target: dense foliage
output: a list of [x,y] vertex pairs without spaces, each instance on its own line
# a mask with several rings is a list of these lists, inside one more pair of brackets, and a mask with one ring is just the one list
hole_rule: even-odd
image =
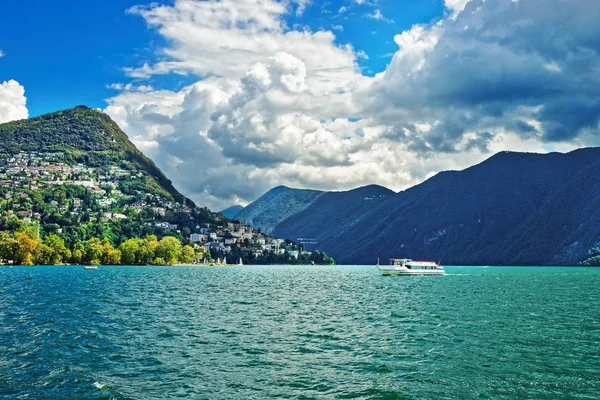
[[[4,198],[10,189],[0,187],[0,230],[15,230],[20,224],[19,220],[8,217],[8,211],[30,211],[34,214],[40,214],[39,227],[42,235],[56,233],[64,240],[72,243],[88,240],[92,238],[108,238],[115,243],[120,243],[124,238],[135,237],[144,237],[148,235],[162,235],[163,230],[145,221],[164,221],[175,224],[181,227],[181,232],[173,232],[181,239],[182,232],[189,233],[196,225],[208,222],[214,222],[214,214],[205,208],[197,208],[186,214],[167,211],[164,216],[159,216],[149,211],[139,212],[127,212],[127,218],[114,220],[103,220],[96,217],[104,213],[121,212],[122,205],[117,202],[107,209],[100,206],[97,201],[85,187],[74,185],[57,185],[41,190],[20,189],[15,196],[9,199]],[[81,206],[84,212],[75,211],[76,200],[81,200]]]
[[60,111],[25,120],[21,120],[0,124],[0,154],[9,155],[24,152],[50,151],[63,152],[76,161],[92,166],[107,166],[119,161],[145,171],[149,181],[148,185],[168,194],[178,201],[182,201],[183,197],[155,164],[141,153],[118,126],[110,117],[100,111],[83,106],[79,106],[72,109]]
[[88,240],[69,243],[56,234],[49,234],[41,239],[35,225],[22,225],[14,232],[0,231],[0,260],[9,260],[18,265],[56,265],[61,264],[132,265],[172,265],[178,263],[190,263],[193,259],[210,257],[210,254],[206,254],[190,245],[183,245],[179,239],[171,236],[166,236],[159,240],[155,235],[149,235],[142,239],[130,239],[123,241],[118,247],[107,237],[102,239],[92,238]]

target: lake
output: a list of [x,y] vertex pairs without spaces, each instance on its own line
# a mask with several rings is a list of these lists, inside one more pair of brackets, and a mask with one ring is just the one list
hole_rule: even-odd
[[597,399],[600,394],[600,268],[446,267],[447,277],[382,277],[375,266],[250,266],[226,268],[176,267],[103,267],[91,272],[79,267],[0,267],[0,398],[60,399],[71,398],[102,399],[262,399],[266,398],[327,399],[557,399]]

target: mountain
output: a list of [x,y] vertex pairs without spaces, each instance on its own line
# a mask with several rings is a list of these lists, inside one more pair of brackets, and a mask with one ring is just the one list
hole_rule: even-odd
[[100,111],[82,106],[29,119],[0,124],[0,231],[12,232],[27,224],[39,225],[39,235],[57,234],[70,245],[94,238],[108,238],[115,243],[130,237],[174,235],[186,240],[208,224],[218,226],[225,219],[205,208],[198,208],[175,189],[170,181],[153,162],[141,153],[112,119]]
[[272,233],[275,226],[288,217],[300,212],[309,206],[325,192],[313,190],[308,190],[294,189],[283,186],[277,186],[243,209],[235,218],[240,221],[248,224],[268,234]]
[[[335,237],[343,237],[346,230],[350,229],[361,220],[363,215],[379,205],[395,194],[394,192],[381,186],[371,185],[348,191],[330,192],[323,193],[305,208],[293,215],[288,216],[275,226],[273,234],[283,238],[296,240],[298,238],[316,239],[319,243],[319,248],[321,248],[320,240],[328,236]],[[337,247],[332,243],[328,244],[332,249]]]
[[152,192],[158,192],[179,202],[183,202],[183,197],[173,186],[171,182],[153,162],[141,153],[114,121],[109,116],[98,110],[89,108],[85,106],[78,106],[74,108],[47,114],[33,118],[0,124],[0,154],[11,155],[20,153],[51,152],[59,152],[64,153],[67,162],[75,162],[94,167],[100,167],[112,164],[122,166],[126,169],[138,169],[145,172],[147,179],[143,184],[143,189]]
[[[375,263],[378,257],[382,260],[394,257],[440,260],[447,264],[498,265],[562,265],[577,264],[586,258],[590,249],[600,241],[600,148],[586,148],[565,154],[557,153],[541,154],[506,152],[498,153],[482,163],[462,171],[450,171],[442,172],[421,184],[399,193],[383,193],[384,197],[368,200],[358,194],[351,197],[352,192],[324,193],[314,202],[276,224],[272,229],[275,236],[287,238],[310,238],[319,243],[315,246],[334,257],[338,263]],[[262,202],[263,214],[269,214],[269,206]]]
[[244,207],[240,205],[235,205],[218,212],[223,215],[227,218],[230,219],[234,219],[236,215],[244,209]]

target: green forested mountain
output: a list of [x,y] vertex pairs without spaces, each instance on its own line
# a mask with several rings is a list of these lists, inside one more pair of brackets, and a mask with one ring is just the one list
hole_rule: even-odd
[[[285,238],[309,237],[317,241],[316,247],[333,256],[338,263],[375,263],[378,258],[408,257],[418,259],[442,260],[445,264],[498,265],[575,265],[585,261],[589,264],[600,264],[600,159],[600,148],[587,148],[564,154],[558,153],[540,154],[505,152],[499,153],[480,164],[462,171],[449,171],[440,173],[421,184],[399,193],[389,195],[379,201],[366,200],[364,196],[344,196],[326,193],[300,211],[277,223],[272,230],[274,235]],[[262,203],[263,213],[269,215],[269,205]]]
[[101,167],[109,165],[118,165],[128,169],[138,169],[144,171],[147,176],[148,190],[157,191],[179,202],[183,201],[183,196],[174,188],[171,182],[153,162],[142,154],[113,120],[107,115],[100,111],[83,106],[79,106],[74,108],[55,112],[29,119],[14,121],[0,125],[0,155],[12,155],[20,153],[45,152],[63,152],[67,162],[77,162],[92,167]]

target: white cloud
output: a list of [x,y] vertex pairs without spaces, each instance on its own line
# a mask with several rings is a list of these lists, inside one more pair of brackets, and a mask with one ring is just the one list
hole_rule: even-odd
[[158,90],[142,85],[114,84],[121,93],[110,99],[106,110],[132,138],[134,142],[172,178],[176,186],[199,203],[217,209],[233,203],[251,201],[270,188],[279,184],[320,189],[346,189],[375,182],[397,190],[416,184],[439,170],[467,167],[500,150],[566,150],[583,145],[598,144],[600,105],[596,95],[600,90],[600,59],[597,46],[600,30],[593,17],[600,11],[596,0],[573,0],[567,10],[558,6],[562,0],[554,0],[542,10],[536,0],[521,0],[517,3],[500,0],[475,0],[466,8],[467,1],[445,1],[446,7],[453,12],[437,23],[416,26],[393,37],[398,49],[386,70],[372,78],[363,76],[357,63],[362,53],[349,46],[337,45],[333,32],[289,29],[284,19],[306,2],[263,0],[177,0],[173,6],[159,5],[133,9],[170,44],[161,52],[159,61],[127,70],[128,74],[142,80],[157,74],[178,73],[197,77],[196,82],[179,90]]
[[544,66],[543,67],[549,71],[556,72],[561,72],[561,69],[559,65],[555,62],[549,62],[551,63],[544,64]]
[[393,20],[392,20],[385,18],[380,9],[376,9],[372,14],[365,14],[365,17],[376,20],[393,23]]
[[344,27],[340,25],[332,25],[332,29],[335,30],[340,31],[340,32],[344,30]]
[[445,6],[446,8],[450,10],[454,13],[454,19],[457,14],[458,14],[463,11],[466,6],[466,4],[470,2],[472,0],[444,0]]
[[0,84],[0,123],[3,123],[15,120],[24,119],[28,117],[28,110],[26,106],[26,100],[24,87],[14,80],[9,80]]
[[4,57],[5,55],[5,54],[0,48],[0,57]]
[[122,83],[112,83],[114,84],[107,85],[107,88],[120,91],[130,91],[147,92],[154,91],[153,87],[149,85],[139,85],[137,86],[131,83],[124,84]]

